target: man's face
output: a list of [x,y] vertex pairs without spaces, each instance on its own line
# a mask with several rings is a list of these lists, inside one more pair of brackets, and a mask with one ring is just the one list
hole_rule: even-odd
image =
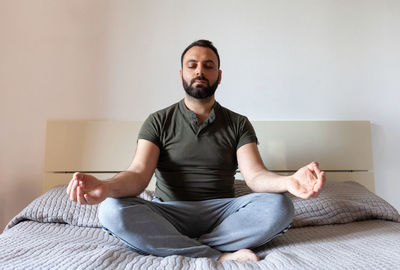
[[218,59],[215,53],[211,49],[204,47],[194,46],[187,51],[183,59],[183,66],[180,72],[183,86],[187,94],[195,98],[200,99],[211,97],[215,92],[221,79],[221,72],[218,68]]

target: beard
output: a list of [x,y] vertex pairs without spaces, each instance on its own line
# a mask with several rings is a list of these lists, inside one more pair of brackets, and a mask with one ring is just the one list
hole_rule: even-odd
[[[213,96],[218,86],[219,76],[218,77],[217,81],[212,85],[210,85],[209,80],[202,76],[198,76],[190,81],[190,85],[184,78],[182,81],[183,87],[186,93],[190,96],[197,99],[204,99]],[[206,81],[207,85],[199,84],[197,86],[193,86],[196,80],[201,80]]]

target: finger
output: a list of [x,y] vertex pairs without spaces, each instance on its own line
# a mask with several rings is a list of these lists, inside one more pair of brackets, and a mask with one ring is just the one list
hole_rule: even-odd
[[69,197],[70,197],[70,200],[76,202],[77,200],[77,190],[75,189],[71,189]]
[[302,196],[302,198],[307,200],[313,197],[314,193],[312,192],[307,192],[309,193],[304,193]]
[[320,192],[320,191],[313,190],[312,193],[311,197],[314,198],[318,197]]
[[66,191],[69,196],[71,191],[71,190],[74,179],[71,179],[67,187]]
[[80,204],[87,204],[87,202],[85,198],[84,197],[83,191],[81,187],[79,185],[77,188],[77,199]]
[[307,168],[312,171],[314,171],[316,166],[317,167],[318,167],[318,163],[314,161],[315,162],[311,162],[311,163],[307,165]]
[[315,198],[319,196],[320,194],[320,192],[314,192],[316,193],[312,196]]
[[69,183],[67,189],[67,193],[70,194],[73,184],[74,180],[75,182],[76,176],[77,173],[74,173],[72,178]]
[[83,173],[77,172],[75,172],[73,176],[75,176],[73,177],[79,180],[81,180],[81,179],[83,175]]
[[300,194],[299,195],[298,197],[299,197],[306,200],[310,198],[309,197],[308,194],[304,193]]
[[75,179],[79,181],[83,181],[84,179],[84,174],[79,172],[76,172],[74,175]]
[[88,204],[95,204],[97,203],[93,200],[92,199],[89,195],[85,193],[84,196],[84,197],[86,200]]
[[321,189],[326,181],[325,171],[320,171],[319,175],[318,173],[318,179],[321,181],[319,181]]
[[75,179],[72,181],[72,185],[70,193],[70,199],[75,202],[77,201],[77,180]]
[[310,198],[314,198],[318,197],[319,193],[320,192],[311,191],[310,194]]
[[76,178],[78,181],[79,186],[81,186],[85,191],[87,184],[86,178],[87,180],[86,174],[80,173],[79,172],[76,176]]
[[319,171],[318,175],[317,173],[318,178],[316,183],[314,187],[314,191],[317,192],[319,192],[322,188],[323,187],[326,180],[325,176],[325,172],[323,171]]
[[83,179],[78,181],[78,187],[79,185],[82,189],[86,189],[86,181],[84,181]]
[[299,188],[299,189],[296,196],[303,199],[307,199],[306,200],[310,198],[313,194],[313,190],[311,190],[303,188]]

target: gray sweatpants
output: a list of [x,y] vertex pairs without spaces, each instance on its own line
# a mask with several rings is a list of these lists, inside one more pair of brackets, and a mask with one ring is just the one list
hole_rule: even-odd
[[228,252],[246,248],[255,248],[263,245],[289,227],[292,221],[294,212],[291,200],[283,194],[263,193],[252,193],[236,198],[227,198],[202,201],[175,201],[163,202],[156,198],[151,201],[147,201],[139,198],[125,198],[119,199],[109,198],[102,202],[99,208],[99,218],[103,228],[124,242],[138,253],[160,256],[179,255],[190,257],[208,257],[216,260],[223,252]]

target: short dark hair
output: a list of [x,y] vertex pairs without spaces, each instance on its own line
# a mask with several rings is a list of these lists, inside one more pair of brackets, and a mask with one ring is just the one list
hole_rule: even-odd
[[183,60],[184,56],[189,49],[195,46],[204,47],[211,49],[216,55],[218,60],[218,70],[220,67],[220,58],[218,52],[216,48],[212,43],[211,41],[201,39],[203,40],[199,40],[195,41],[188,46],[183,52],[181,56],[181,67],[183,67]]

